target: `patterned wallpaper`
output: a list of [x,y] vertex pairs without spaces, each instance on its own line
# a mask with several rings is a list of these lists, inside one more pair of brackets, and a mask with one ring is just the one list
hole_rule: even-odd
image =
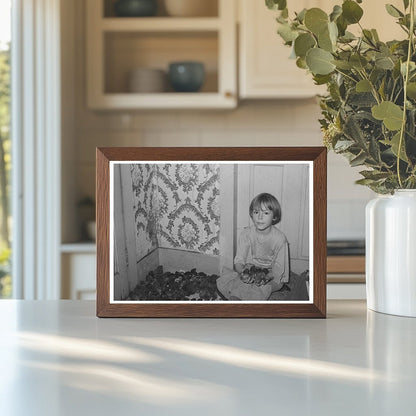
[[158,247],[157,230],[157,208],[158,204],[157,197],[156,172],[156,166],[147,164],[132,164],[131,167],[133,194],[133,211],[135,216],[136,234],[137,260],[141,259],[148,253]]
[[219,203],[219,166],[215,164],[137,164],[131,165],[132,178],[134,197],[134,208],[137,233],[138,260],[156,247],[175,248],[215,255],[219,255],[219,228],[220,224]]

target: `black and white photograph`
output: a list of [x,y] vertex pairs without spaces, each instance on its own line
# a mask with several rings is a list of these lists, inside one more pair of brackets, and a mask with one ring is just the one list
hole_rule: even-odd
[[186,161],[114,161],[110,163],[110,303],[174,302],[183,303],[213,302],[284,303],[313,303],[313,212],[313,163],[309,161],[276,161],[268,162]]

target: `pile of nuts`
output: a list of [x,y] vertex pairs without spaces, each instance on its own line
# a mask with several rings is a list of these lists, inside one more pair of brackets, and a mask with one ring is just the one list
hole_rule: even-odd
[[149,272],[145,280],[141,281],[129,295],[127,300],[216,300],[220,300],[221,298],[217,290],[216,281],[219,276],[215,275],[208,275],[195,269],[188,271],[164,272],[163,267],[159,266],[156,270]]
[[246,267],[240,275],[240,279],[245,283],[250,284],[254,284],[258,286],[261,286],[266,284],[273,280],[273,276],[269,274],[269,269],[265,268],[260,268],[253,265],[250,267]]

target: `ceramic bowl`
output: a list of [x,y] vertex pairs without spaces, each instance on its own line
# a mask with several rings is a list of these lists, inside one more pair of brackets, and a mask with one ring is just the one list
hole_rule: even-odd
[[132,93],[159,93],[167,91],[167,75],[165,71],[160,69],[146,68],[137,68],[130,71],[128,78],[128,91]]
[[217,0],[164,0],[166,11],[169,16],[178,17],[186,17],[209,16],[217,16]]
[[123,17],[143,17],[154,16],[157,11],[157,4],[156,0],[118,0],[114,5],[114,9],[116,16]]
[[169,64],[169,79],[173,89],[178,92],[196,92],[200,90],[204,82],[205,76],[205,71],[204,64],[200,62],[182,61],[184,62],[174,62]]

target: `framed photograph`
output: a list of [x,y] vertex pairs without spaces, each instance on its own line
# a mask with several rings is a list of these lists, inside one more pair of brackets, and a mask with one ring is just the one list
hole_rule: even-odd
[[326,149],[322,147],[163,148],[97,148],[97,317],[169,317],[324,318],[326,313]]

